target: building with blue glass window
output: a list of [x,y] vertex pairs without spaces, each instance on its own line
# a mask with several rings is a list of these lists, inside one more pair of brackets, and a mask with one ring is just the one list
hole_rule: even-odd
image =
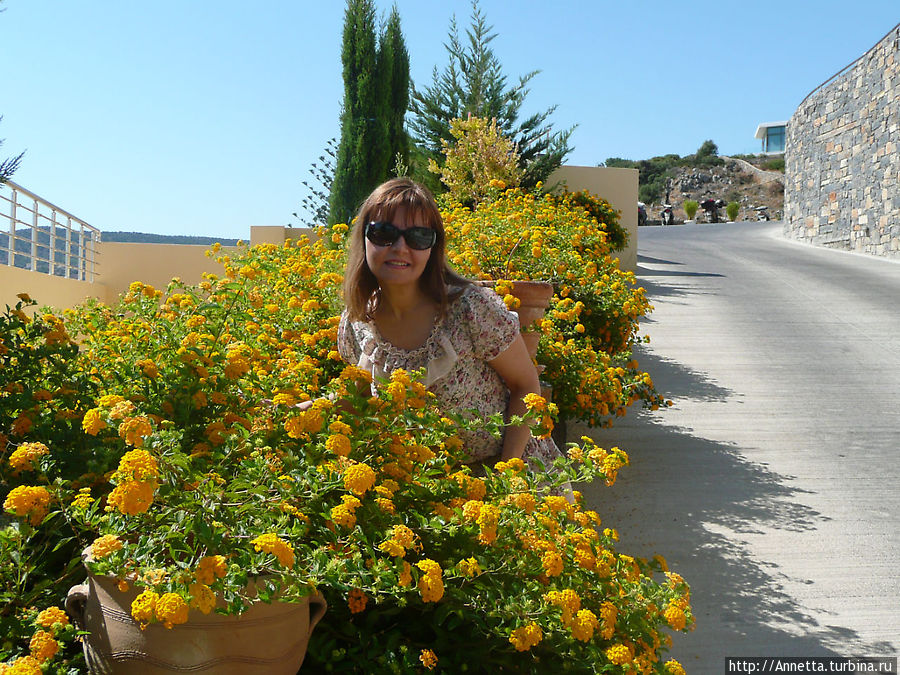
[[755,138],[762,140],[762,153],[767,155],[782,154],[785,152],[785,129],[788,121],[780,121],[764,123],[759,125],[756,131]]

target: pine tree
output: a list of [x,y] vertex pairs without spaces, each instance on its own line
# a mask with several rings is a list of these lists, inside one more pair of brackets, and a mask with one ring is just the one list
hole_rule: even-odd
[[329,224],[349,222],[366,196],[387,174],[389,160],[387,152],[387,126],[385,116],[380,112],[386,98],[384,78],[379,77],[375,24],[375,9],[373,0],[347,0],[343,35],[342,58],[344,86],[344,97],[341,115],[341,138],[337,155],[335,175],[329,200]]
[[528,84],[540,71],[532,71],[520,77],[517,84],[509,86],[501,64],[490,44],[497,36],[479,8],[477,0],[473,0],[471,25],[466,32],[467,43],[461,42],[455,18],[451,22],[446,47],[450,60],[443,72],[434,69],[431,85],[422,91],[414,90],[410,105],[413,115],[409,125],[413,138],[424,157],[442,163],[441,140],[453,142],[449,123],[456,118],[466,118],[471,115],[487,119],[496,119],[500,130],[515,143],[519,154],[519,165],[523,172],[522,185],[529,187],[546,178],[571,151],[568,143],[574,128],[559,132],[546,122],[557,106],[519,121],[522,107],[529,91]]
[[307,218],[303,218],[295,212],[291,215],[300,220],[305,227],[313,228],[328,222],[329,206],[329,199],[335,175],[335,163],[337,155],[337,139],[331,138],[327,142],[322,154],[318,158],[318,162],[313,162],[308,171],[312,177],[312,183],[306,180],[300,181],[308,193],[301,199],[301,207],[305,211]]
[[[0,161],[0,184],[5,183],[17,169],[24,155],[24,151],[17,156]],[[0,148],[3,144],[3,139],[0,139]],[[2,121],[2,116],[0,116],[0,121]]]

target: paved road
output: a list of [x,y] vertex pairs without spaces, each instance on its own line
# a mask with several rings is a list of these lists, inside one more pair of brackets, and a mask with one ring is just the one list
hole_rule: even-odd
[[[603,444],[623,446],[633,459],[612,488],[590,486],[584,493],[610,525],[621,529],[620,551],[647,557],[659,552],[690,582],[698,627],[688,636],[676,636],[672,654],[692,673],[724,673],[726,656],[896,656],[900,650],[900,263],[812,247],[782,239],[780,222],[639,228],[638,276],[656,308],[644,326],[652,341],[638,356],[663,393],[676,403],[666,411],[632,413],[610,430],[590,432]],[[571,427],[570,441],[586,430]]]

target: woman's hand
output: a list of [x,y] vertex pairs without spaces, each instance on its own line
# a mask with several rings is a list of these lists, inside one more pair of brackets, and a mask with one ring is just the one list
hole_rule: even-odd
[[340,411],[352,415],[357,414],[356,410],[348,400],[344,398],[338,398],[333,394],[329,394],[328,396],[319,399],[303,401],[295,406],[296,409],[301,412],[308,410],[313,406],[316,400],[328,400],[334,404]]

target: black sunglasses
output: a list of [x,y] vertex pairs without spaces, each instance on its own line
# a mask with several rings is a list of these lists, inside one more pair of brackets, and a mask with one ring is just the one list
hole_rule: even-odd
[[419,226],[401,229],[390,223],[384,222],[370,222],[365,228],[365,236],[373,245],[384,247],[391,246],[402,236],[409,248],[416,250],[426,250],[431,248],[435,245],[437,238],[437,233],[434,229]]

